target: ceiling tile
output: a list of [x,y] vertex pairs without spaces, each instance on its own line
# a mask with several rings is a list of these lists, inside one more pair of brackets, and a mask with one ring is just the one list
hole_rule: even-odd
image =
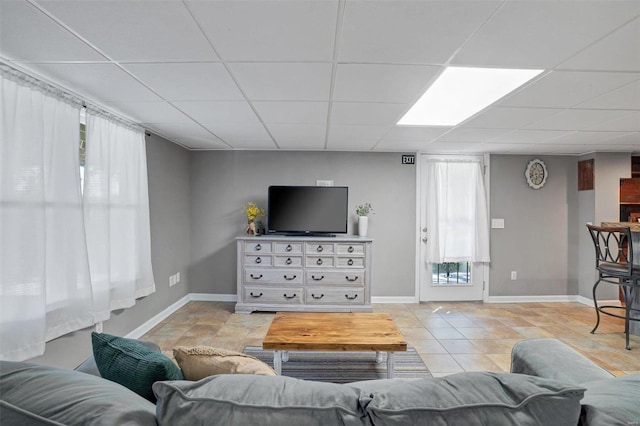
[[537,144],[552,143],[553,140],[572,132],[567,131],[545,130],[514,130],[516,131],[509,132],[495,138],[492,142],[502,142],[516,144]]
[[633,132],[640,131],[640,112],[632,112],[628,114],[616,119],[604,122],[600,124],[592,126],[591,130],[612,131],[622,131]]
[[383,141],[387,142],[398,143],[401,141],[414,142],[418,142],[422,143],[431,141],[452,129],[449,127],[439,127],[417,126],[395,126],[384,136]]
[[608,145],[613,144],[618,144],[622,145],[624,144],[630,146],[634,146],[636,150],[640,149],[640,132],[631,132],[619,137],[610,139],[607,142]]
[[191,148],[198,149],[228,149],[231,147],[222,141],[198,124],[176,124],[154,123],[150,123],[145,126],[152,131],[171,140],[173,140]]
[[95,46],[115,61],[215,61],[219,59],[182,2],[165,0],[161,1],[48,1],[39,0],[40,4],[69,27],[80,34],[90,43]]
[[389,130],[389,126],[369,126],[355,125],[351,126],[343,125],[332,125],[329,131],[327,147],[331,149],[354,149],[359,146],[368,144],[369,148],[364,149],[371,149],[381,137]]
[[587,72],[555,71],[550,73],[507,97],[498,103],[499,106],[526,107],[538,107],[567,108],[575,105],[623,86],[637,79],[636,74],[628,73]]
[[614,32],[560,65],[559,68],[578,69],[605,70],[620,71],[640,71],[640,18],[636,18],[635,20]]
[[123,65],[138,78],[166,99],[172,101],[221,100],[243,100],[242,94],[222,64],[216,63],[157,63],[135,64],[128,63]]
[[333,56],[334,41],[338,4],[338,0],[308,1],[248,1],[188,1],[187,4],[221,56],[227,61],[286,61],[290,62],[301,61],[330,61]]
[[444,64],[463,43],[484,22],[500,3],[499,1],[458,1],[452,2],[430,1],[421,2],[415,1],[350,1],[345,3],[339,59],[342,62],[391,63],[402,64]]
[[430,83],[441,69],[440,67],[400,65],[344,64],[338,64],[336,74],[334,93],[333,97],[335,101],[358,102],[379,102],[402,103],[413,103],[422,95]]
[[452,142],[450,141],[444,142],[437,141],[432,143],[424,145],[419,151],[427,153],[448,154],[471,153],[477,153],[482,152],[482,144],[475,142]]
[[112,64],[67,64],[39,63],[27,65],[38,72],[65,87],[69,87],[80,94],[89,96],[93,100],[105,102],[112,101],[158,101],[162,99],[117,66]]
[[316,124],[271,124],[267,126],[275,139],[278,145],[282,149],[289,149],[301,146],[305,149],[324,149],[326,132],[326,125]]
[[229,123],[260,124],[259,120],[254,112],[246,101],[178,101],[172,103],[178,108],[190,117],[198,122],[211,124],[214,123]]
[[[637,80],[629,84],[620,88],[596,97],[577,105],[577,107],[582,108],[611,109],[631,109],[640,110],[640,80]],[[635,75],[640,79],[640,74]]]
[[250,100],[277,101],[297,100],[302,101],[328,101],[331,75],[331,64],[326,63],[231,63],[230,67],[240,85]]
[[554,145],[584,145],[603,144],[607,141],[627,135],[629,133],[621,132],[603,132],[581,131],[577,131],[557,138],[553,140]]
[[462,49],[456,53],[452,63],[460,65],[516,67],[541,69],[550,69],[623,24],[638,13],[639,3],[635,1],[586,1],[557,0],[553,1],[505,1],[498,11]]
[[598,124],[624,115],[628,115],[628,111],[610,110],[574,109],[568,109],[554,115],[535,121],[526,127],[530,129],[555,130],[584,130],[591,129]]
[[494,128],[498,129],[521,128],[533,122],[556,114],[562,111],[561,109],[547,108],[528,108],[520,107],[516,108],[504,107],[491,107],[482,111],[461,125],[464,127],[477,128]]
[[214,123],[210,124],[203,124],[206,128],[230,145],[235,148],[250,148],[263,149],[276,147],[272,139],[265,129],[263,125],[259,124]]
[[119,111],[133,120],[137,122],[156,123],[194,123],[190,118],[170,104],[163,101],[150,101],[148,102],[104,102],[105,106]]
[[408,104],[376,103],[361,103],[339,102],[332,103],[332,113],[331,124],[362,125],[395,125],[408,108]]
[[492,141],[510,132],[510,129],[478,129],[474,128],[458,127],[444,134],[438,138],[439,142],[445,141],[462,142],[483,142]]
[[0,5],[0,55],[8,59],[19,61],[105,61],[106,58],[51,19],[32,5],[24,1],[13,1],[1,0]]
[[328,102],[295,102],[297,101],[280,102],[256,101],[252,103],[257,112],[265,123],[300,124],[326,124],[327,120],[328,106]]

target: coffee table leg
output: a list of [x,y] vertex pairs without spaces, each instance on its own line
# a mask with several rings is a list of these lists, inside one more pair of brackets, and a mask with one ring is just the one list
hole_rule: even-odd
[[382,362],[382,352],[377,351],[376,354],[376,363],[378,363]]
[[394,372],[394,352],[387,352],[387,378],[393,378]]
[[276,350],[274,350],[274,362],[273,360],[274,369],[278,375],[281,375],[282,365],[282,351]]
[[282,356],[281,354],[282,362],[287,362],[289,359],[289,351],[282,351]]

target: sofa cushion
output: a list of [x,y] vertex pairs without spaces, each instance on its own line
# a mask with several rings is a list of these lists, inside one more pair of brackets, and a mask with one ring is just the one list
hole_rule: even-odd
[[551,338],[541,338],[524,340],[515,344],[512,350],[511,372],[547,378],[567,383],[579,385],[586,382],[613,378],[614,376],[606,370],[585,357],[566,344],[559,340]]
[[[91,374],[100,377],[100,373],[96,364],[94,356],[91,356],[81,363],[81,364],[74,368],[75,371],[79,371],[87,374]],[[157,352],[161,352],[160,347],[155,343],[150,341],[129,339],[130,340],[137,342],[150,349]]]
[[387,391],[362,396],[361,404],[365,409],[374,425],[397,425],[418,424],[441,425],[549,425],[560,426],[577,424],[580,412],[580,401],[585,389],[550,380],[529,376],[504,373],[467,372],[434,379],[423,379],[396,384]]
[[157,417],[160,425],[169,425],[173,426],[201,424],[200,420],[215,417],[215,423],[223,425],[278,425],[360,425],[367,424],[366,417],[359,406],[359,391],[351,387],[335,384],[298,380],[291,377],[235,374],[211,376],[196,382],[179,381],[154,383],[153,389],[157,397]]
[[183,380],[184,376],[177,365],[165,355],[150,349],[133,340],[114,336],[104,333],[98,333],[92,332],[92,340],[94,357],[99,370],[102,377],[120,384],[149,400],[155,402],[152,386],[156,381],[169,380]]
[[41,365],[20,362],[0,361],[0,423],[4,425],[77,425],[98,426],[127,425],[155,425],[155,405],[119,384],[91,375],[69,370]]
[[245,354],[233,351],[205,346],[189,347],[180,346],[173,349],[173,354],[175,359],[187,380],[196,381],[209,376],[220,374],[256,374],[269,375],[273,376],[278,374],[273,369],[263,362],[256,358]]
[[594,426],[631,425],[640,424],[640,373],[587,383],[583,385],[586,389],[585,395],[582,401],[582,412],[580,418],[580,424]]

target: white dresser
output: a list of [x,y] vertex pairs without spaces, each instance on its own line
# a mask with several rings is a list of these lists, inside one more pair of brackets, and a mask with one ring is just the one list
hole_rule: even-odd
[[237,302],[235,311],[239,313],[249,313],[253,311],[298,311],[321,312],[371,312],[371,263],[372,239],[353,236],[319,237],[244,236],[237,238]]

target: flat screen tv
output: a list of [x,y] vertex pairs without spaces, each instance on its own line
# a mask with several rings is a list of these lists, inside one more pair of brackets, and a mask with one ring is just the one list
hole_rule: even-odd
[[331,235],[347,232],[348,200],[348,187],[333,186],[329,187],[311,186],[269,186],[268,191],[267,226],[268,233],[275,234],[298,235]]

